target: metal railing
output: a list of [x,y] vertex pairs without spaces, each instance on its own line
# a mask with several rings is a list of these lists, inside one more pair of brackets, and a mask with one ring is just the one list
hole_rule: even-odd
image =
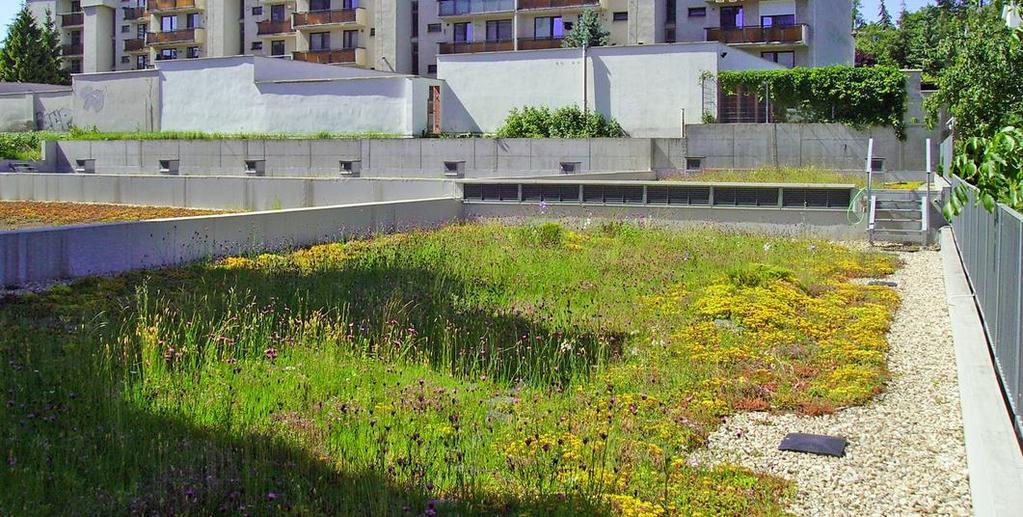
[[600,4],[600,0],[519,0],[518,7],[519,10],[544,9],[569,8],[591,6],[595,6]]
[[319,11],[314,11],[298,12],[294,13],[293,26],[298,27],[322,25],[339,24],[354,23],[358,21],[358,12],[359,8],[346,9]]
[[559,37],[556,38],[552,37],[543,38],[543,37],[526,37],[518,39],[518,50],[525,50],[547,49],[556,48],[562,48],[563,38]]
[[257,35],[267,35],[287,33],[293,32],[294,30],[292,23],[292,19],[289,18],[285,20],[266,20],[257,22]]
[[84,24],[84,12],[75,12],[61,15],[61,25],[64,27],[80,26]]
[[451,54],[470,53],[485,52],[510,51],[514,49],[514,44],[513,40],[501,40],[498,41],[460,42],[443,42],[439,43],[438,50],[439,54]]
[[961,257],[980,312],[997,371],[1012,413],[1012,418],[1017,434],[1023,435],[1023,268],[1023,214],[1001,204],[992,213],[974,204],[976,189],[959,178],[952,178],[953,185],[966,185],[971,200],[951,223]]
[[515,7],[514,0],[438,0],[438,16],[453,16],[491,12],[514,11]]

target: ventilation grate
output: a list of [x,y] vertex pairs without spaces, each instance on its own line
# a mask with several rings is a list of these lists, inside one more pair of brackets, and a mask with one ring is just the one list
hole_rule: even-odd
[[717,187],[714,191],[714,206],[777,206],[779,193],[778,188],[745,188]]

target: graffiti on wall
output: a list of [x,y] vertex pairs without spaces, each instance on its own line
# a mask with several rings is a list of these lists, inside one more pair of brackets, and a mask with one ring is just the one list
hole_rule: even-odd
[[105,90],[101,89],[95,89],[89,86],[82,88],[80,95],[85,111],[90,111],[97,113],[103,111],[105,100]]
[[46,112],[40,111],[35,113],[36,124],[36,128],[40,130],[63,131],[68,131],[73,123],[73,117],[72,110],[68,108],[63,107]]

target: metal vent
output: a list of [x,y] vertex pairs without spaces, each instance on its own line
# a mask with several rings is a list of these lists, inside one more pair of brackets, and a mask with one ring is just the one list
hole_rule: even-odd
[[517,184],[483,184],[482,189],[481,200],[486,201],[518,201],[519,195]]
[[583,189],[585,202],[590,202],[614,204],[642,204],[644,199],[642,186],[595,185],[584,185]]
[[483,200],[483,185],[477,184],[465,184],[463,187],[463,199],[470,200]]
[[647,204],[676,205],[705,205],[709,203],[710,193],[710,187],[683,187],[651,186],[647,188]]
[[78,159],[74,168],[75,173],[95,173],[95,159]]
[[346,176],[359,176],[361,172],[361,160],[339,160],[339,174]]
[[560,164],[560,170],[561,174],[573,174],[577,173],[581,171],[581,162],[575,161],[561,161]]
[[179,160],[175,159],[170,159],[166,160],[159,160],[159,172],[163,174],[177,175],[179,172]]
[[826,189],[785,189],[783,196],[783,206],[788,207],[823,208],[843,208],[848,207],[850,199],[850,193],[848,190]]
[[465,161],[443,161],[444,168],[444,172],[445,176],[452,177],[463,177],[465,168]]
[[778,188],[745,188],[717,187],[714,191],[714,206],[777,206],[779,193]]
[[244,160],[244,165],[245,163],[244,172],[246,175],[257,176],[265,176],[265,160]]

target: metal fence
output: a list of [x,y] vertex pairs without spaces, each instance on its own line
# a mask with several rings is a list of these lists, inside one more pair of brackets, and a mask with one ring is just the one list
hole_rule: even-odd
[[[1023,436],[1023,268],[1023,215],[1001,204],[993,213],[973,203],[977,189],[967,184],[971,201],[952,224],[960,252],[983,319],[984,328],[993,353],[996,367],[1009,403],[1017,433]],[[961,179],[953,178],[953,185],[966,184]]]

